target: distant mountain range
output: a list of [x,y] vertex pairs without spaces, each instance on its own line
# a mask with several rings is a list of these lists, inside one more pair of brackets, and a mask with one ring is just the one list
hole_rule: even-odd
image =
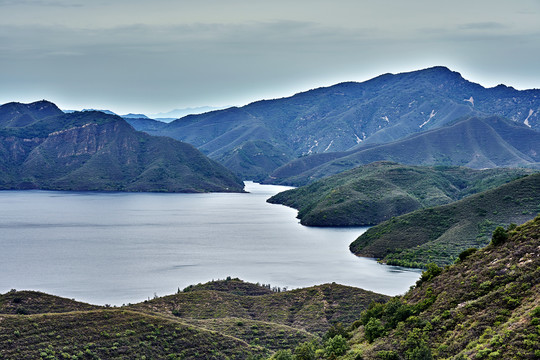
[[[161,128],[147,127],[145,123],[132,124],[138,129],[157,135],[169,136],[191,144],[246,179],[264,179],[277,168],[299,157],[315,154],[350,151],[396,141],[418,133],[440,128],[464,118],[498,116],[508,119],[525,129],[540,130],[540,90],[529,90],[521,91],[502,85],[489,89],[463,79],[460,74],[442,66],[395,75],[385,74],[365,82],[359,83],[350,82],[300,93],[288,98],[260,101],[239,108],[235,107],[181,118]],[[442,155],[432,154],[433,163],[445,162],[443,151],[437,151]],[[491,160],[477,166],[501,166]],[[521,161],[520,166],[537,160]],[[483,148],[483,144],[477,143],[477,147]]]
[[448,165],[463,166],[478,169],[501,167],[523,167],[540,168],[540,132],[531,129],[524,125],[498,117],[480,118],[472,117],[431,130],[410,136],[404,139],[384,144],[372,144],[345,152],[318,154],[297,159],[275,170],[265,182],[292,185],[302,185],[327,176],[339,173],[357,166],[383,160],[393,161],[410,165]]
[[96,111],[65,113],[52,103],[44,100],[30,104],[10,103],[0,106],[0,189],[39,189],[72,190],[200,192],[214,191],[241,192],[244,184],[233,174],[222,166],[209,159],[192,146],[170,138],[152,136],[135,130],[121,117]]

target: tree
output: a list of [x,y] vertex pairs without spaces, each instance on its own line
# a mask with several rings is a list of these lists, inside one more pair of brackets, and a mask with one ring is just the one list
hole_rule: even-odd
[[508,238],[508,234],[504,228],[500,226],[498,226],[493,233],[491,243],[493,246],[497,246],[503,244]]
[[365,325],[364,330],[366,339],[371,343],[372,342],[376,339],[380,337],[384,334],[384,327],[379,319],[375,318],[371,318],[367,324]]
[[329,359],[335,359],[339,356],[343,355],[349,348],[349,344],[348,346],[347,340],[340,335],[334,337],[327,340],[325,344],[325,356]]

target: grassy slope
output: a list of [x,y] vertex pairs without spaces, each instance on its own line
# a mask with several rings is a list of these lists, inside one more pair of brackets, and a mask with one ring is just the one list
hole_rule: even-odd
[[268,202],[287,205],[299,210],[298,216],[304,226],[360,226],[373,225],[413,210],[445,204],[458,200],[468,195],[501,185],[533,171],[524,169],[493,169],[480,171],[466,168],[448,167],[428,167],[410,166],[387,162],[376,162],[320,180],[312,184],[280,193],[270,198]]
[[373,301],[386,302],[388,297],[359,289],[333,284],[282,292],[272,292],[267,286],[245,283],[235,278],[187,287],[184,292],[120,308],[105,308],[81,303],[37,292],[23,291],[12,291],[0,296],[0,359],[70,358],[74,359],[101,358],[135,359],[140,358],[215,358],[246,358],[252,355],[261,356],[283,347],[293,347],[300,343],[318,339],[335,322],[352,323],[360,312]]
[[[396,325],[387,329],[385,335],[369,344],[364,340],[365,328],[361,325],[352,342],[357,349],[363,349],[365,359],[380,359],[383,351],[392,351],[395,359],[405,359],[406,354],[412,352],[415,346],[426,344],[434,358],[459,359],[538,359],[540,355],[540,290],[539,286],[540,272],[539,244],[540,240],[540,216],[510,232],[510,238],[503,244],[496,246],[491,245],[471,255],[461,262],[446,269],[438,276],[421,284],[407,294],[402,301],[407,305],[400,310],[411,309],[415,315]],[[367,323],[368,319],[365,315],[363,323]]]
[[27,315],[4,315],[0,317],[0,353],[4,359],[55,359],[59,358],[82,359],[155,359],[159,358],[182,359],[198,359],[202,357],[212,359],[222,359],[228,357],[242,359],[252,354],[264,353],[263,349],[250,346],[241,340],[157,316],[117,309],[111,310],[98,310],[57,314]]
[[326,284],[318,286],[265,295],[238,295],[224,291],[208,290],[188,291],[148,301],[129,307],[138,311],[148,311],[170,315],[174,313],[177,317],[191,319],[213,319],[234,317],[274,323],[293,327],[317,334],[322,334],[335,322],[350,323],[355,320],[355,316],[372,301],[386,301],[386,296],[355,288],[336,284]]
[[495,189],[474,195],[450,204],[417,211],[391,219],[371,228],[351,244],[350,250],[357,255],[379,258],[389,263],[411,266],[422,266],[430,262],[441,264],[451,264],[460,252],[471,247],[481,247],[487,244],[493,230],[499,225],[524,222],[534,217],[540,210],[540,174],[535,174],[511,182]]

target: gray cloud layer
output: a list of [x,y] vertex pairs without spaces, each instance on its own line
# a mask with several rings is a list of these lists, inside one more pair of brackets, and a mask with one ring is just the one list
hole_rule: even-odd
[[6,15],[0,26],[0,102],[33,100],[46,97],[64,107],[106,107],[119,112],[156,112],[184,106],[240,104],[262,98],[288,95],[296,91],[347,80],[364,80],[380,73],[412,70],[434,65],[447,65],[474,81],[493,86],[501,82],[521,88],[540,87],[540,76],[536,66],[540,53],[539,1],[520,1],[520,6],[504,1],[456,1],[451,3],[434,1],[299,1],[295,2],[248,0],[215,1],[203,0],[197,2],[160,0],[151,3],[139,1],[86,2],[80,1],[0,1],[0,8]]

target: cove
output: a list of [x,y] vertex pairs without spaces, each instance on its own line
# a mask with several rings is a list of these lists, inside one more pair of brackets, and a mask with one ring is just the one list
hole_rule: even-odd
[[266,203],[266,199],[288,187],[246,183],[246,194],[215,193],[207,194],[64,192],[40,191],[0,191],[0,293],[14,288],[20,290],[37,290],[90,303],[119,305],[139,302],[151,297],[171,294],[189,285],[229,276],[291,289],[333,282],[391,295],[403,294],[419,277],[420,271],[382,265],[371,259],[359,258],[349,252],[348,245],[367,228],[311,228],[300,225],[294,209]]

